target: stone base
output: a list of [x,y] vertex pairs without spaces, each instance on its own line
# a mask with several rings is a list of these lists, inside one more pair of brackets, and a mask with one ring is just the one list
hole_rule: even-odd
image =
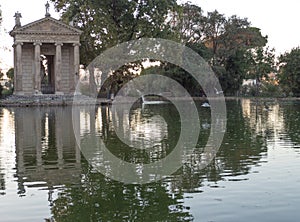
[[55,92],[55,95],[64,95],[64,92],[57,92],[59,91]]
[[41,91],[36,90],[34,95],[39,96],[39,95],[43,95]]
[[75,91],[73,94],[74,96],[81,95],[83,94],[80,92]]
[[13,95],[20,96],[24,96],[26,94],[24,92],[20,91],[16,92],[15,90],[13,94]]

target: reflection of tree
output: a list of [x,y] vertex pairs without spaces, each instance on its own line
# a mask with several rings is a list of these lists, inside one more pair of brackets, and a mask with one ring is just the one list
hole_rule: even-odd
[[[243,114],[240,103],[232,102],[228,102],[228,125],[223,144],[218,153],[217,157],[204,170],[199,170],[192,167],[189,161],[196,161],[200,156],[209,134],[209,130],[202,130],[198,142],[200,146],[193,150],[190,159],[187,159],[183,167],[174,174],[169,184],[165,181],[148,185],[126,185],[113,181],[95,173],[85,165],[83,179],[80,187],[68,187],[67,191],[60,194],[58,199],[54,201],[53,212],[55,219],[62,220],[79,221],[89,217],[89,220],[128,220],[138,221],[142,220],[155,221],[157,220],[178,221],[191,218],[182,204],[178,204],[182,197],[183,192],[197,192],[203,181],[217,182],[226,178],[249,173],[250,167],[257,164],[266,151],[264,137],[260,136],[256,136],[250,125],[250,120],[243,116]],[[98,118],[102,118],[101,135],[110,151],[120,158],[124,159],[129,162],[151,162],[166,156],[175,146],[180,131],[179,116],[169,114],[175,113],[172,106],[166,106],[158,108],[153,107],[149,109],[142,110],[137,107],[133,107],[128,118],[132,121],[137,121],[138,117],[141,113],[146,118],[152,115],[161,115],[168,124],[168,137],[166,141],[162,141],[161,151],[161,155],[156,156],[157,159],[151,159],[154,153],[131,149],[129,152],[127,148],[117,137],[113,128],[110,111],[102,107],[102,116],[97,116],[91,115],[91,121]],[[200,110],[200,118],[201,124],[210,124],[210,112],[204,110]],[[119,119],[123,114],[121,112]],[[64,209],[62,206],[68,206]]]
[[[252,166],[256,165],[267,151],[266,140],[270,134],[266,133],[272,127],[267,125],[268,119],[265,112],[257,114],[255,106],[251,106],[252,112],[251,117],[244,115],[241,102],[229,101],[227,103],[228,110],[227,129],[223,142],[215,159],[204,169],[198,169],[197,164],[201,158],[203,150],[210,132],[210,129],[202,129],[199,136],[198,145],[195,149],[188,151],[184,166],[174,174],[174,179],[172,183],[173,190],[182,190],[188,192],[194,192],[200,187],[203,180],[214,182],[226,179],[226,177],[230,177],[249,173]],[[102,135],[108,135],[104,137],[107,146],[113,154],[129,162],[141,162],[145,163],[155,161],[164,157],[169,154],[175,146],[180,132],[179,115],[168,115],[171,113],[176,113],[176,108],[172,106],[157,107],[153,106],[150,110],[141,110],[137,106],[131,110],[129,119],[136,121],[138,114],[142,113],[144,118],[148,118],[152,115],[161,115],[168,124],[168,138],[162,141],[161,150],[161,155],[156,155],[153,160],[154,153],[148,152],[144,150],[137,150],[131,149],[131,152],[128,151],[128,147],[120,141],[114,131],[108,112],[103,112],[102,119],[103,122]],[[210,122],[210,112],[206,110],[199,108],[199,114],[201,126],[209,126]],[[258,120],[262,128],[257,131],[256,126]],[[257,115],[252,115],[254,111]],[[119,118],[123,115],[121,112]]]
[[78,186],[69,186],[65,191],[60,193],[58,197],[53,203],[52,212],[56,221],[191,221],[192,217],[179,200],[183,200],[182,193],[174,194],[170,193],[164,183],[155,183],[147,185],[125,185],[121,183],[110,180],[98,173],[93,172],[88,166],[86,162],[83,166],[83,182]]
[[[216,183],[229,177],[248,174],[252,166],[257,165],[267,150],[266,143],[266,137],[260,135],[256,135],[256,133],[250,125],[250,120],[244,117],[242,111],[241,102],[227,101],[227,128],[224,139],[215,159],[204,169],[200,170],[195,167],[192,167],[194,162],[201,157],[201,147],[194,151],[193,158],[186,162],[182,169],[176,173],[176,180],[177,186],[187,192],[197,192],[203,181],[215,182]],[[202,141],[197,142],[203,147],[205,144],[209,131],[202,131],[201,137]],[[202,110],[200,110],[200,119],[204,120],[209,119],[210,113]]]
[[[60,221],[159,221],[189,221],[193,218],[189,213],[187,208],[182,205],[183,193],[180,191],[174,192],[170,192],[167,184],[162,182],[145,185],[126,185],[109,179],[91,169],[87,162],[82,162],[82,178],[81,183],[77,186],[68,186],[64,191],[59,193],[57,199],[53,201],[52,213],[55,220]],[[179,131],[173,127],[178,128],[178,115],[172,106],[166,106],[162,108],[149,107],[142,110],[137,107],[132,109],[129,117],[131,121],[138,119],[140,114],[146,118],[155,115],[161,115],[168,124],[168,137],[163,139],[158,153],[137,150],[138,149],[130,149],[118,139],[114,131],[111,116],[111,110],[106,107],[99,107],[97,110],[91,109],[88,115],[90,132],[97,132],[103,139],[110,151],[120,158],[124,159],[129,162],[149,162],[157,160],[171,152],[176,143]],[[96,123],[100,117],[102,123],[100,127]],[[81,136],[85,137],[89,135],[89,131],[84,131],[87,134]],[[120,119],[124,113],[118,113]],[[174,115],[169,115],[169,113],[174,113]]]
[[294,144],[295,143],[299,148],[300,140],[300,114],[299,103],[295,101],[291,101],[289,105],[283,105],[280,107],[282,110],[283,115],[284,123],[285,130],[288,135]]
[[244,117],[241,111],[242,108],[240,102],[234,102],[228,103],[228,110],[227,131],[223,143],[224,144],[221,148],[219,154],[220,159],[224,159],[224,169],[233,171],[233,175],[245,174],[248,173],[251,166],[259,162],[262,156],[267,150],[265,138],[260,135],[258,135],[253,131],[251,127],[248,119]]
[[[180,130],[179,119],[179,115],[174,106],[168,106],[158,107],[152,106],[154,107],[149,107],[142,110],[137,107],[130,111],[129,121],[134,123],[134,120],[138,121],[142,121],[140,118],[148,119],[152,116],[158,115],[162,117],[166,122],[168,126],[167,138],[163,138],[156,146],[150,149],[142,149],[129,147],[120,140],[114,131],[112,123],[108,113],[104,108],[100,108],[103,110],[102,115],[102,136],[107,147],[114,155],[129,162],[136,163],[146,163],[153,162],[165,157],[172,151],[176,144],[179,137]],[[120,121],[121,119],[119,127],[123,129],[123,119],[125,113],[115,113]],[[170,116],[169,113],[174,113]],[[142,123],[138,122],[134,124]]]
[[[222,180],[236,179],[235,176],[248,174],[252,167],[259,163],[267,151],[266,144],[267,134],[263,133],[258,134],[252,123],[257,119],[255,115],[246,116],[242,111],[241,102],[227,101],[227,108],[228,115],[227,128],[223,143],[215,159],[205,169],[199,170],[191,164],[200,158],[209,134],[210,115],[209,111],[199,107],[199,115],[202,128],[197,147],[189,152],[183,166],[175,173],[163,181],[146,185],[125,185],[105,177],[91,168],[86,160],[78,160],[75,151],[75,144],[72,128],[70,111],[63,108],[45,109],[42,113],[37,109],[15,109],[16,138],[17,167],[17,177],[20,193],[25,193],[25,187],[24,182],[32,182],[43,181],[48,183],[49,194],[59,185],[56,196],[49,198],[52,213],[54,221],[188,221],[193,220],[188,208],[183,205],[183,194],[187,192],[198,192],[204,182],[217,183]],[[118,157],[130,162],[139,162],[146,163],[153,162],[168,155],[176,145],[180,132],[180,119],[175,107],[171,105],[144,107],[144,110],[135,105],[129,113],[129,120],[131,124],[135,124],[154,115],[161,115],[168,125],[166,136],[160,143],[157,149],[143,150],[129,149],[117,138],[112,121],[112,114],[109,107],[99,107],[85,115],[90,117],[86,124],[90,131],[80,131],[83,138],[88,136],[93,131],[102,138],[112,153]],[[258,116],[262,118],[262,132],[266,132],[263,128],[272,126],[267,126],[264,119],[267,114],[258,112]],[[118,113],[119,119],[124,113]]]

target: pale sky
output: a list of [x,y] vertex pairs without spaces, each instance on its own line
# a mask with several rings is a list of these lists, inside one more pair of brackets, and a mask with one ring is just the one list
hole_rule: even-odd
[[299,27],[300,15],[299,11],[300,7],[300,0],[287,0],[283,1],[275,0],[247,0],[249,1],[241,0],[189,0],[193,3],[198,5],[205,11],[212,11],[217,9],[219,13],[225,14],[225,16],[237,15],[242,18],[246,16],[253,26],[261,29],[263,35],[268,35],[268,45],[276,50],[276,54],[278,55],[291,50],[292,48],[300,46],[300,31]]
[[[268,45],[275,48],[277,55],[300,45],[300,31],[299,26],[300,16],[299,9],[300,4],[299,0],[272,1],[266,0],[253,0],[249,1],[241,0],[191,0],[189,1],[200,6],[205,12],[217,9],[221,13],[228,17],[235,14],[240,17],[247,17],[253,26],[260,28],[263,34],[268,36],[269,41]],[[21,23],[24,25],[44,17],[45,15],[45,6],[46,0],[0,0],[3,17],[3,22],[0,35],[0,58],[5,64],[0,64],[2,66],[13,66],[12,52],[7,50],[3,51],[3,47],[5,46],[10,49],[13,43],[12,38],[7,34],[14,27],[14,15],[18,10],[22,15]],[[50,10],[51,16],[58,19],[59,17],[58,13],[54,13],[54,6],[51,4]],[[185,0],[181,0],[181,2],[186,2]]]

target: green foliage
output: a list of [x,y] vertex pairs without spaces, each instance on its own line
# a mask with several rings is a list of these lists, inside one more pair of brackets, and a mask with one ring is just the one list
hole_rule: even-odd
[[6,75],[12,82],[14,78],[14,68],[10,68],[7,72]]
[[212,50],[206,47],[204,43],[200,42],[201,43],[193,42],[190,42],[186,43],[186,46],[190,48],[201,56],[204,60],[209,61],[212,59],[213,55],[213,54]]
[[55,4],[57,10],[62,12],[62,19],[66,22],[75,21],[76,25],[77,26],[84,31],[81,37],[81,62],[86,65],[90,63],[95,57],[105,50],[116,45],[116,44],[144,37],[163,38],[167,38],[171,35],[169,25],[165,23],[168,13],[176,4],[176,0],[143,0],[139,1],[119,0],[104,0],[100,1],[88,0],[52,0]]
[[268,76],[270,73],[275,71],[275,58],[274,49],[265,48],[261,47],[256,47],[247,53],[248,59],[249,69],[246,78],[251,79],[255,79],[259,82],[260,82],[262,78],[268,79]]
[[2,85],[0,89],[2,89],[1,94],[1,96],[5,96],[3,97],[8,96],[13,94],[13,90],[11,88],[7,89],[8,88],[3,89]]
[[240,94],[241,96],[252,97],[256,96],[263,97],[284,97],[284,94],[279,86],[270,82],[262,82],[261,84],[257,86],[255,85],[246,85],[242,86],[240,90]]
[[291,51],[284,54],[279,57],[279,83],[285,93],[288,95],[290,94],[296,96],[300,96],[300,49],[298,46],[297,48],[293,48]]
[[250,64],[247,55],[248,51],[256,47],[263,47],[267,41],[267,37],[263,37],[259,29],[257,28],[250,27],[250,22],[245,18],[240,18],[234,15],[228,18],[226,18],[221,14],[216,11],[208,14],[207,20],[208,28],[205,32],[207,44],[212,50],[213,55],[212,57],[211,64],[217,75],[221,84],[223,91],[228,95],[234,95],[240,88],[247,72],[252,69],[252,64]]
[[185,4],[177,6],[175,11],[171,14],[171,18],[170,25],[171,23],[171,28],[177,35],[181,42],[185,44],[187,43],[191,43],[200,42],[203,38],[203,32],[205,24],[205,17],[202,10],[199,6],[193,5],[189,3],[185,3]]
[[[2,85],[0,91],[2,96],[7,96],[12,94],[13,92],[13,84],[14,74],[14,70],[15,69],[11,68],[6,72],[6,74],[9,79],[6,83],[5,81],[4,88]],[[3,77],[3,74],[0,74],[1,78]]]
[[[173,79],[183,86],[189,93],[190,95],[195,96],[201,96],[204,94],[202,89],[201,87],[193,77],[187,72],[181,68],[175,65],[168,63],[162,63],[162,65],[160,66],[151,67],[142,71],[141,75],[152,74],[158,74],[163,75],[169,77]],[[161,83],[161,88],[163,90],[175,93],[177,93],[176,90],[172,90],[172,86],[167,85],[163,83]],[[168,88],[164,89],[163,88],[167,86],[167,87]],[[177,96],[182,96],[180,95],[174,95]]]
[[236,51],[235,54],[231,55],[226,59],[225,66],[224,65],[225,70],[219,77],[220,82],[223,90],[225,91],[227,95],[235,95],[235,93],[239,90],[241,85],[242,85],[245,74],[247,68],[245,64],[245,57],[243,51]]
[[[81,37],[81,63],[86,65],[105,50],[120,43],[145,37],[170,39],[178,41],[193,49],[209,63],[215,71],[226,94],[233,95],[240,90],[243,80],[254,76],[258,81],[273,70],[274,53],[268,49],[264,50],[267,40],[267,36],[262,36],[259,28],[252,27],[247,18],[240,18],[235,15],[228,17],[215,10],[204,15],[201,7],[194,5],[189,2],[178,6],[175,0],[104,0],[100,1],[88,0],[51,0],[58,11],[62,13],[62,19],[66,22],[72,21],[74,25],[84,31]],[[115,92],[127,81],[133,78],[134,74],[128,70],[134,67],[140,67],[142,60],[132,64],[126,64],[119,70],[115,71],[113,76],[107,84],[106,91],[107,87]],[[200,87],[194,87],[193,80],[184,71],[173,66],[164,64],[160,69],[160,74],[171,75],[186,87],[193,87],[188,91],[197,91]]]
[[256,89],[255,95],[258,97],[260,93],[264,93],[259,91],[259,86],[261,83],[262,79],[267,80],[269,79],[269,74],[276,71],[275,62],[275,58],[274,49],[272,49],[261,47],[256,47],[248,51],[244,54],[247,58],[247,66],[246,75],[243,77],[246,79],[255,79],[257,84]]
[[[74,25],[82,30],[80,57],[81,63],[85,65],[90,64],[90,62],[104,51],[120,43],[147,37],[150,38],[155,38],[176,39],[175,35],[166,21],[170,11],[173,11],[176,6],[176,0],[141,0],[137,1],[123,0],[103,0],[99,1],[89,0],[52,0],[55,4],[56,9],[62,13],[62,20],[66,22],[73,21]],[[124,65],[121,69],[114,71],[113,77],[109,80],[110,86],[108,84],[103,90],[105,91],[110,90],[115,93],[127,81],[136,76],[130,71],[134,66],[139,67],[142,61],[137,61],[136,63]]]

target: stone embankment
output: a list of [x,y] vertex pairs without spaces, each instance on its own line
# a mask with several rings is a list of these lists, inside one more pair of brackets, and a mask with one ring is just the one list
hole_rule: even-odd
[[18,107],[40,106],[60,106],[81,105],[104,105],[111,104],[111,100],[105,99],[94,99],[94,98],[82,95],[63,95],[65,96],[57,95],[45,95],[25,96],[21,96],[13,95],[1,100],[0,101],[0,106],[3,107],[13,107],[11,106]]

